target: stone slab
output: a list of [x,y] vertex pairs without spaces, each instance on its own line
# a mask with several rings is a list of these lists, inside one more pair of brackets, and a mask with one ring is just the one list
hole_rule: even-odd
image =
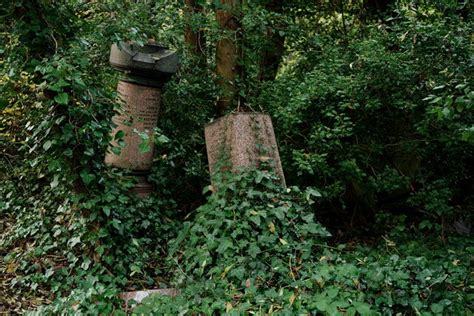
[[171,288],[168,288],[164,289],[158,289],[144,290],[138,291],[124,292],[120,294],[120,298],[122,299],[128,304],[129,301],[132,300],[138,303],[139,303],[144,299],[150,295],[152,294],[156,294],[166,296],[174,296],[172,297],[179,295],[180,291],[177,289]]
[[[157,295],[170,296],[174,297],[180,294],[180,290],[173,288],[167,288],[163,289],[155,289],[136,291],[124,292],[120,294],[120,298],[124,300],[127,314],[129,308],[134,308],[137,304],[141,303],[144,299],[150,295]],[[134,301],[133,304],[129,301]]]

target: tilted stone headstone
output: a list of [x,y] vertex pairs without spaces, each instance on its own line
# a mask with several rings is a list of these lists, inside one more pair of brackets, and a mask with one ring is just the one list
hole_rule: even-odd
[[220,159],[224,159],[234,172],[240,167],[247,167],[258,166],[263,162],[269,162],[273,167],[275,172],[280,178],[283,185],[285,185],[285,180],[275,136],[271,119],[269,115],[260,113],[253,113],[241,112],[227,115],[209,124],[205,128],[205,136],[207,152],[211,177],[216,171]]

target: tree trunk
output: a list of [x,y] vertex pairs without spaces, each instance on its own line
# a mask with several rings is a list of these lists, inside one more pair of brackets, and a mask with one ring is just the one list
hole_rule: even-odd
[[205,50],[205,38],[203,30],[193,30],[192,25],[192,15],[203,11],[203,7],[196,3],[196,0],[185,0],[186,23],[185,34],[185,43],[189,46],[190,50],[195,56],[199,58],[200,62],[204,63],[205,61],[204,48]]
[[221,38],[217,41],[216,60],[217,66],[216,71],[222,92],[217,105],[220,112],[226,111],[235,101],[236,89],[235,80],[239,72],[238,65],[237,65],[239,53],[239,45],[238,41],[239,37],[238,30],[239,32],[240,22],[238,16],[237,16],[240,5],[240,0],[220,0],[221,4],[225,7],[216,11],[216,19],[221,29]]
[[[285,36],[279,32],[280,31],[274,28],[268,27],[267,32],[267,43],[266,47],[263,52],[263,57],[260,66],[259,75],[259,79],[263,81],[273,80],[275,79],[284,50],[284,46]],[[273,0],[266,5],[266,9],[271,12],[282,13],[284,1],[282,0]],[[284,29],[284,25],[280,28]]]

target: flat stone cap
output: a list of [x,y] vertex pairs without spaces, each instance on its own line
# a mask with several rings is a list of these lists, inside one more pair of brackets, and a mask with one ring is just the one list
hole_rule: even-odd
[[178,70],[178,56],[176,52],[160,45],[155,43],[148,43],[141,46],[132,42],[120,42],[117,44],[112,44],[111,49],[109,63],[118,70],[126,72],[136,76],[140,76],[162,81],[167,81]]

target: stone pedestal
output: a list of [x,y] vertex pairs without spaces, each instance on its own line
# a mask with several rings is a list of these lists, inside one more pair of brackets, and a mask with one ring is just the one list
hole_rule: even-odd
[[117,89],[121,106],[116,114],[112,119],[116,126],[111,133],[112,138],[111,147],[105,155],[105,164],[131,171],[131,175],[141,175],[137,179],[137,184],[132,191],[141,197],[148,196],[152,191],[152,185],[146,181],[146,174],[152,167],[154,146],[153,137],[154,129],[157,125],[160,106],[161,90],[163,86],[177,70],[178,58],[175,52],[159,45],[151,42],[142,46],[127,42],[111,45],[110,64],[116,69],[124,73],[119,83]]
[[260,113],[253,113],[242,112],[227,115],[209,124],[205,128],[205,136],[208,159],[211,176],[216,172],[216,165],[222,158],[235,172],[239,167],[243,167],[259,166],[263,160],[273,166],[274,170],[280,178],[283,185],[285,185],[285,180],[271,119],[269,115]]

